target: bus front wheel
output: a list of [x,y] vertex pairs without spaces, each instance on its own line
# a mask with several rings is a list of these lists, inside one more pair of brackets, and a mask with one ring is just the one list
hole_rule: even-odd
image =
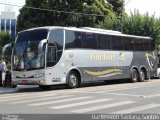
[[136,82],[137,82],[139,77],[138,76],[138,71],[136,69],[132,69],[131,72],[131,82],[135,83]]
[[67,88],[74,89],[72,88],[77,88],[79,85],[79,78],[76,72],[72,71],[68,74],[67,79],[67,86],[66,84]]

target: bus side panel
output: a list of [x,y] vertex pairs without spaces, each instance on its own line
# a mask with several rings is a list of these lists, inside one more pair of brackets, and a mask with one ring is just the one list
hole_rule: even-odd
[[116,51],[112,51],[92,50],[82,50],[75,49],[71,50],[65,50],[59,62],[53,67],[51,67],[46,69],[46,83],[51,85],[58,84],[65,84],[67,75],[71,70],[76,68],[80,71],[81,77],[81,81],[84,82],[90,81],[119,79],[130,78],[130,71],[133,67],[137,67],[139,70],[141,67],[145,67],[148,71],[147,72],[149,75],[149,66],[152,65],[151,57],[148,62],[148,60],[146,56],[148,54],[149,57],[154,56],[152,52],[134,52]]
[[62,58],[68,67],[73,66],[76,68],[80,69],[82,82],[98,80],[103,80],[118,79],[129,78],[130,74],[129,73],[131,66],[130,68],[133,58],[133,52],[114,51],[110,51],[94,50],[81,50],[76,49],[72,50],[66,50],[64,56],[67,56]]
[[156,52],[152,51],[154,52],[142,52],[138,51],[140,52],[136,51],[138,52],[134,52],[133,57],[133,61],[131,65],[132,66],[136,66],[140,71],[140,68],[144,67],[145,69],[146,67],[147,73],[147,77],[154,76],[156,74],[157,64],[158,60],[156,56]]

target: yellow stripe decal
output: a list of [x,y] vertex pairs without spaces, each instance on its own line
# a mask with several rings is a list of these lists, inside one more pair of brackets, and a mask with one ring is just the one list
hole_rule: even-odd
[[122,70],[118,69],[111,69],[107,70],[95,72],[86,70],[83,71],[90,75],[98,76],[103,75],[105,75],[111,73],[118,72],[122,72]]

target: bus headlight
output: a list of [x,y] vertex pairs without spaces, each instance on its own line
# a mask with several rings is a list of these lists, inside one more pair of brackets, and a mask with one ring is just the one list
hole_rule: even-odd
[[40,80],[39,83],[41,85],[45,85],[45,80]]
[[36,78],[43,77],[44,75],[44,73],[40,73],[42,74],[37,74],[32,77]]

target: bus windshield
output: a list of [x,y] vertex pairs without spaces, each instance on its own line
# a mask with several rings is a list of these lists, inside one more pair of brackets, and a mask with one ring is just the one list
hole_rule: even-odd
[[32,30],[26,31],[19,33],[16,41],[13,53],[13,70],[32,70],[37,69],[44,68],[45,52],[45,44],[43,47],[41,52],[39,52],[38,47],[39,44],[42,40],[47,39],[48,30],[46,29],[35,29],[37,30]]

